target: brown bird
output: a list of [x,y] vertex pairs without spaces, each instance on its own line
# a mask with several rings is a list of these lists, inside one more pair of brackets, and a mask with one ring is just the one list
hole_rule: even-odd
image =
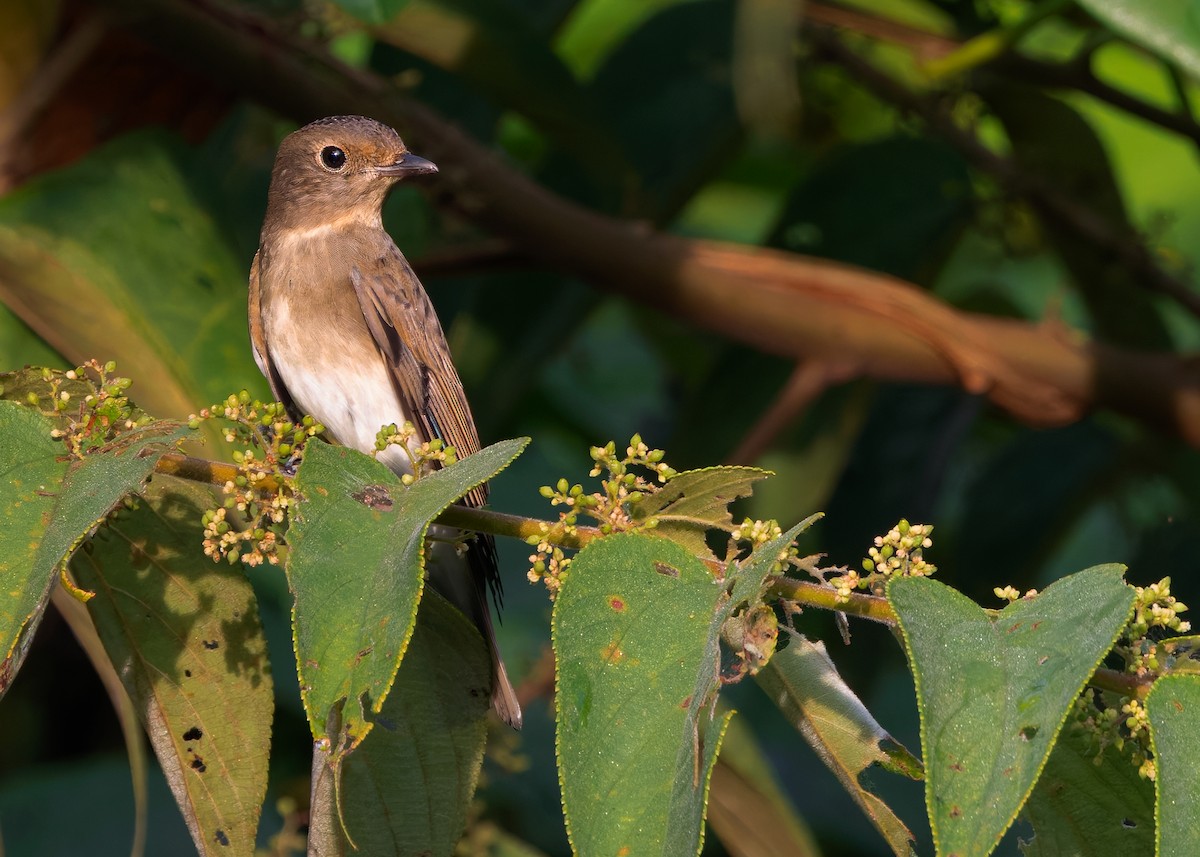
[[[251,267],[249,291],[249,323],[255,358],[276,396],[296,419],[308,413],[325,426],[329,439],[364,452],[373,451],[381,427],[411,421],[421,442],[438,438],[465,457],[479,450],[477,430],[439,320],[418,277],[382,225],[381,207],[390,189],[404,177],[438,172],[434,164],[409,152],[395,130],[369,118],[341,115],[310,123],[282,140],[274,165],[260,244]],[[487,599],[489,585],[499,599],[500,584],[494,539],[481,533],[468,543],[465,557],[446,541],[435,542],[426,557],[429,582],[475,622],[488,644],[493,662],[492,706],[506,723],[520,729],[522,713],[498,652]],[[412,472],[405,450],[393,446],[378,455],[398,475]],[[486,484],[468,493],[463,502],[478,507],[487,500]],[[442,528],[441,537],[458,536]]]

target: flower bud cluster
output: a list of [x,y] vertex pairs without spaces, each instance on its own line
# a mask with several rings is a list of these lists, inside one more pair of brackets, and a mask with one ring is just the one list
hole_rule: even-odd
[[[1192,638],[1163,639],[1163,633],[1188,634],[1191,624],[1179,617],[1189,608],[1171,594],[1171,579],[1167,577],[1146,587],[1136,587],[1133,616],[1113,651],[1125,660],[1125,671],[1146,682],[1177,668],[1194,672],[1194,661],[1191,657],[1195,644]],[[1130,763],[1136,767],[1140,776],[1152,780],[1156,778],[1156,766],[1151,748],[1149,719],[1143,703],[1138,699],[1087,689],[1075,704],[1077,727],[1090,732],[1100,748],[1096,758],[1098,765],[1104,748],[1111,745],[1130,754]]]
[[924,560],[922,550],[932,547],[933,526],[926,524],[911,524],[903,518],[886,535],[876,537],[861,565],[866,575],[850,569],[826,581],[836,589],[840,600],[846,601],[854,590],[868,590],[873,594],[882,596],[887,580],[894,576],[930,576],[937,571],[936,566]]
[[1097,751],[1093,761],[1097,766],[1103,764],[1104,750],[1111,746],[1118,752],[1128,756],[1128,761],[1137,771],[1140,777],[1152,781],[1156,779],[1157,770],[1151,749],[1149,717],[1144,706],[1138,699],[1123,698],[1111,693],[1106,693],[1088,687],[1076,700],[1073,706],[1074,728],[1088,733],[1096,744]]
[[583,486],[560,479],[555,486],[543,486],[539,492],[554,506],[563,506],[558,523],[541,523],[539,533],[526,538],[535,551],[529,556],[530,568],[527,577],[532,582],[544,581],[553,599],[567,576],[570,559],[558,544],[576,539],[581,514],[593,520],[600,531],[606,534],[642,527],[653,528],[658,523],[653,519],[635,520],[634,509],[645,497],[655,493],[677,472],[665,463],[663,450],[649,448],[638,435],[633,435],[623,455],[619,455],[614,442],[590,449],[593,466],[589,474],[593,478],[603,475],[599,491],[588,493]]
[[224,498],[221,506],[206,511],[202,517],[204,553],[216,561],[239,562],[251,566],[279,563],[279,550],[288,513],[295,500],[290,478],[308,440],[325,430],[309,415],[298,423],[292,421],[281,403],[255,400],[244,390],[191,416],[188,424],[196,429],[204,420],[224,419],[223,436],[227,442],[242,445],[231,453],[237,474],[221,486]]
[[375,444],[374,457],[394,446],[400,447],[409,459],[411,473],[406,473],[401,476],[402,483],[409,486],[421,475],[457,462],[457,453],[454,447],[445,444],[440,438],[419,443],[416,430],[412,422],[406,420],[401,427],[393,423],[383,427],[377,434]]
[[1011,603],[1023,598],[1029,600],[1035,597],[1038,593],[1036,589],[1029,589],[1023,595],[1014,587],[1010,585],[1002,587],[994,587],[993,592],[997,598]]
[[[52,437],[63,441],[72,455],[80,459],[89,452],[111,441],[119,434],[148,424],[153,421],[151,417],[141,412],[130,403],[127,392],[132,383],[130,379],[116,376],[116,363],[112,361],[102,364],[94,358],[67,372],[43,369],[42,376],[49,386],[48,409],[59,418],[59,426],[51,431]],[[30,391],[27,402],[32,406],[45,407],[36,393]]]

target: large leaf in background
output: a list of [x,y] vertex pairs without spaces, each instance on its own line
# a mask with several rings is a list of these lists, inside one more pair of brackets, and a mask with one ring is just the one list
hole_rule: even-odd
[[1121,35],[1183,69],[1193,76],[1200,77],[1200,13],[1194,0],[1155,0],[1151,3],[1134,0],[1079,0],[1079,5]]
[[1149,857],[1155,853],[1154,786],[1141,776],[1130,760],[1127,746],[1124,753],[1109,745],[1100,751],[1093,733],[1069,726],[1061,733],[1023,812],[1035,831],[1032,841],[1022,844],[1022,850],[1029,857],[1058,857],[1069,854],[1085,857],[1115,855],[1126,857]]
[[[497,443],[454,464],[421,477],[407,488],[385,465],[355,450],[316,442],[307,448],[295,484],[303,499],[289,533],[288,579],[295,598],[292,627],[304,704],[314,738],[332,742],[334,764],[363,740],[377,721],[411,637],[424,582],[425,536],[430,522],[456,500],[506,467],[526,447],[527,438]],[[330,716],[339,710],[337,734],[331,734]]]
[[742,134],[734,105],[731,77],[731,32],[734,21],[734,5],[726,0],[687,3],[666,9],[648,20],[611,52],[590,85],[639,179],[626,213],[659,221],[667,220],[710,178],[724,169]]
[[926,802],[938,854],[988,854],[1012,823],[1039,776],[1076,696],[1112,645],[1131,613],[1135,592],[1122,581],[1123,566],[1110,564],[1085,570],[1055,582],[1032,600],[1021,599],[992,615],[946,585],[927,578],[897,578],[888,583],[888,598],[900,621],[917,690],[926,778]]
[[191,432],[186,426],[164,421],[127,432],[81,459],[67,458],[63,444],[51,438],[52,423],[36,411],[7,400],[0,402],[0,504],[0,585],[8,596],[0,601],[0,696],[6,690],[24,658],[32,634],[39,623],[61,564],[76,546],[125,496],[138,490],[151,473],[159,456]]
[[486,715],[489,709],[490,659],[486,645],[474,625],[435,591],[424,593],[413,637],[370,737],[342,762],[340,801],[344,820],[357,852],[341,845],[343,837],[330,776],[325,778],[325,788],[315,794],[310,837],[320,853],[337,853],[337,848],[366,855],[451,855],[463,832],[480,770],[486,738]]
[[577,554],[554,606],[553,635],[556,660],[557,748],[564,809],[572,847],[579,854],[698,854],[702,842],[704,809],[710,775],[728,716],[710,717],[709,697],[718,684],[714,613],[722,591],[704,564],[676,544],[654,536],[632,533],[615,535],[592,542]]
[[207,212],[196,204],[182,165],[190,157],[175,139],[163,134],[139,133],[120,138],[66,169],[42,176],[0,199],[0,299],[68,360],[77,363],[89,358],[112,359],[139,381],[139,404],[158,416],[183,417],[228,394],[230,386],[244,385],[265,394],[265,384],[252,362],[246,321],[244,265],[234,258]]
[[71,568],[80,584],[97,593],[88,606],[103,643],[140,712],[160,762],[199,852],[208,855],[252,854],[266,788],[273,706],[272,681],[254,595],[242,569],[215,563],[203,554],[201,516],[212,500],[205,490],[161,476],[147,487],[136,510],[121,510],[72,561]]
[[769,243],[793,251],[847,262],[920,282],[931,282],[952,244],[972,215],[972,182],[964,160],[954,149],[937,140],[908,137],[897,137],[836,149],[832,155],[816,164],[807,178],[791,192]]
[[4,305],[0,303],[0,369],[13,369],[24,366],[42,366],[66,368],[64,360],[38,336],[18,317]]
[[1158,680],[1147,697],[1145,705],[1150,722],[1157,773],[1156,783],[1157,853],[1161,855],[1192,855],[1200,853],[1200,809],[1195,798],[1200,791],[1200,761],[1197,757],[1196,737],[1200,732],[1200,675],[1169,675]]
[[[1083,216],[1096,217],[1123,235],[1133,233],[1113,169],[1101,140],[1088,122],[1068,104],[1028,86],[991,86],[983,92],[988,104],[1004,125],[1015,159],[1029,176],[1050,186],[1079,206]],[[1129,273],[1126,265],[1114,264],[1114,257],[1093,242],[1081,240],[1074,231],[1060,226],[1059,216],[1042,217],[1042,226],[1067,266],[1088,308],[1096,333],[1106,341],[1135,348],[1161,349],[1172,340],[1148,288]]]
[[835,775],[877,829],[895,854],[906,855],[912,852],[913,836],[904,823],[870,787],[864,775],[876,769],[892,770],[919,780],[921,774],[921,764],[878,723],[841,677],[822,644],[799,637],[791,641],[788,647],[778,652],[757,676],[758,684]]

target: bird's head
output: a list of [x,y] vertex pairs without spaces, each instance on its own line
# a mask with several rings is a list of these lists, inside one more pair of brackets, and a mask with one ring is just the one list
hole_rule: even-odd
[[273,169],[268,201],[267,221],[283,228],[307,227],[355,216],[378,219],[381,206],[389,190],[397,181],[408,176],[438,172],[435,164],[410,152],[395,130],[375,120],[358,116],[336,116],[312,122],[286,137],[280,145]]

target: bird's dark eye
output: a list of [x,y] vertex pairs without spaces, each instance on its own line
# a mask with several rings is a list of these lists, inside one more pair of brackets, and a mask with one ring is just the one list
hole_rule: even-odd
[[327,146],[321,150],[320,155],[321,161],[325,167],[333,171],[339,171],[345,166],[347,158],[345,152],[337,146]]

